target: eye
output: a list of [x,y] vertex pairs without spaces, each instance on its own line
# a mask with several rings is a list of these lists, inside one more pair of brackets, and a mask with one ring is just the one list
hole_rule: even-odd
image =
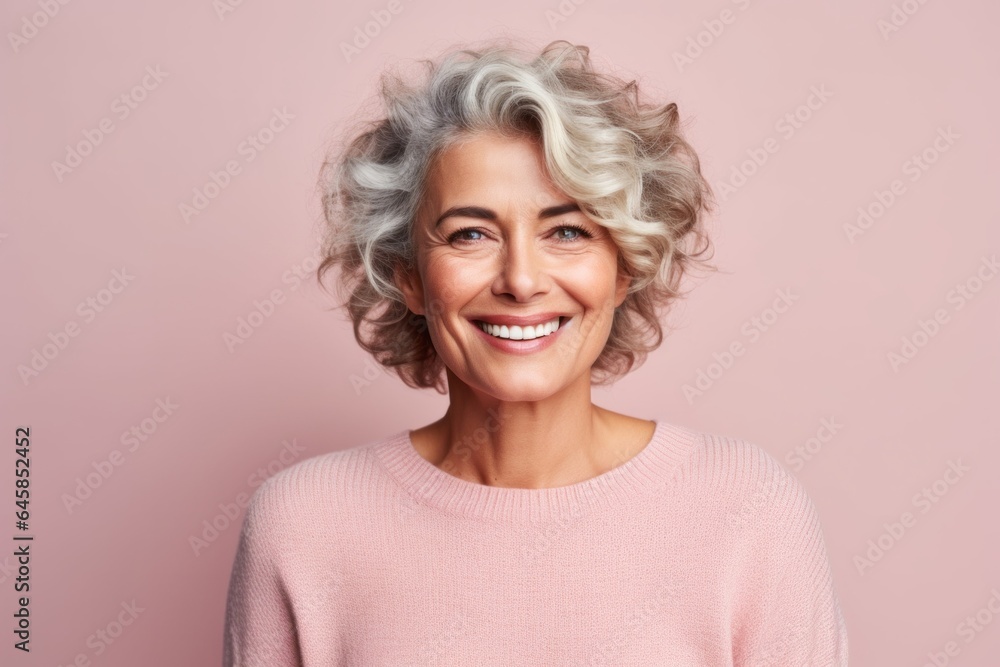
[[[574,242],[584,238],[592,238],[592,234],[583,227],[576,225],[569,224],[556,227],[554,233],[557,241],[565,243]],[[464,227],[453,232],[447,237],[448,243],[470,243],[482,240],[486,237],[482,230],[474,227]]]
[[[477,241],[484,237],[483,236],[482,231],[473,227],[467,227],[457,230],[448,236],[448,242],[453,243],[457,241]],[[470,238],[469,235],[478,235],[480,236]]]
[[[575,241],[581,238],[591,238],[592,236],[585,228],[575,225],[562,225],[557,228],[555,233],[557,241],[564,242],[570,242]],[[572,233],[568,236],[562,236],[560,232],[568,231]]]

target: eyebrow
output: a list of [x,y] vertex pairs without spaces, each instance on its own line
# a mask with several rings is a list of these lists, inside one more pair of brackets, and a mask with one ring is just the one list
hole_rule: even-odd
[[[498,220],[498,215],[492,210],[487,208],[476,206],[458,206],[449,208],[439,217],[435,223],[435,229],[444,220],[449,217],[455,216],[494,221]],[[539,219],[544,219],[554,217],[566,213],[581,210],[578,204],[574,202],[563,204],[542,209],[539,213]]]

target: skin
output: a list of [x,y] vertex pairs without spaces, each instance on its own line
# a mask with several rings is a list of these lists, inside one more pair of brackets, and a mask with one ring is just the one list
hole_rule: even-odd
[[[592,403],[590,369],[608,341],[614,308],[624,301],[630,277],[618,269],[618,249],[606,229],[578,210],[542,218],[541,210],[573,202],[548,177],[539,143],[533,139],[480,132],[441,152],[429,172],[422,204],[413,225],[418,258],[415,270],[397,269],[396,280],[412,313],[425,315],[433,344],[446,366],[450,404],[443,418],[409,433],[415,449],[426,460],[458,478],[485,485],[518,488],[542,488],[564,486],[591,479],[633,458],[651,440],[656,423],[607,410]],[[482,338],[469,318],[482,314],[532,315],[543,312],[565,313],[574,317],[552,346],[530,354],[517,355],[497,350]],[[462,214],[439,218],[451,208],[472,206],[490,210],[493,220]],[[563,227],[567,224],[583,227],[591,237]],[[454,236],[463,227],[475,228]]]

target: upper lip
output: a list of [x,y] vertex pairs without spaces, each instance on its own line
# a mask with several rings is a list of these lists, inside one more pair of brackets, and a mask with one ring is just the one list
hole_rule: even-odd
[[475,321],[480,321],[497,325],[520,326],[532,326],[544,323],[560,317],[570,317],[567,315],[554,312],[529,315],[478,315],[469,319]]

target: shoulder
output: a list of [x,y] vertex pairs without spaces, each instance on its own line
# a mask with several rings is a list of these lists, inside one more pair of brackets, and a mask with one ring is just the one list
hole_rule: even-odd
[[253,491],[247,504],[245,523],[247,530],[269,530],[289,537],[297,530],[304,528],[308,531],[320,523],[329,523],[340,513],[364,502],[362,495],[369,491],[366,480],[370,480],[376,461],[374,449],[389,438],[382,438],[345,449],[315,455],[292,464],[267,478]]
[[685,486],[696,493],[706,502],[713,502],[720,514],[717,518],[724,521],[729,528],[760,528],[767,522],[794,522],[814,518],[816,509],[803,484],[762,446],[748,439],[711,432],[697,431],[697,442],[681,471],[680,479]]

